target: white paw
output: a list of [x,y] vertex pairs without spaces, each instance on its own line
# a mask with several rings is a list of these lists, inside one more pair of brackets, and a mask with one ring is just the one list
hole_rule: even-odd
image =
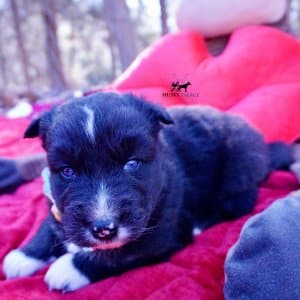
[[90,280],[84,275],[74,266],[73,261],[74,254],[70,253],[67,253],[56,260],[50,267],[45,276],[44,280],[48,286],[50,290],[60,290],[64,292],[73,291],[78,289],[90,283]]
[[26,255],[20,250],[16,249],[8,253],[4,259],[3,264],[3,272],[5,275],[7,279],[17,278],[20,277],[24,277],[32,274],[44,267],[47,263],[47,262],[31,257]]

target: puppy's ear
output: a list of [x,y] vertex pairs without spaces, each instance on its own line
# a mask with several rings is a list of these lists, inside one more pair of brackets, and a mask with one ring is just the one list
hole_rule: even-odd
[[[138,108],[141,112],[145,113],[148,118],[156,124],[167,124],[165,125],[173,124],[174,122],[172,118],[165,108],[147,101],[145,99],[137,97],[132,94],[124,94],[123,97],[124,97],[134,106]],[[158,127],[161,128],[161,126]]]
[[31,138],[39,136],[40,119],[41,118],[36,118],[38,119],[33,120],[26,130],[24,134],[24,138]]
[[161,128],[162,130],[163,125],[169,125],[174,123],[174,121],[171,116],[167,111],[167,110],[162,107],[159,106],[151,103],[147,103],[145,104],[147,112],[147,116],[151,121],[153,125],[155,132],[158,132]]
[[24,134],[24,138],[32,138],[40,136],[42,139],[45,135],[47,130],[51,124],[52,120],[53,109],[43,114],[39,117],[31,122],[31,123],[26,130]]
[[173,124],[174,124],[174,121],[170,115],[167,111],[167,110],[159,106],[155,105],[150,105],[152,106],[152,110],[154,114],[159,121],[160,123],[168,125]]
[[142,104],[147,113],[151,120],[155,122],[156,123],[168,125],[175,123],[171,116],[167,111],[166,109],[158,105],[144,101]]

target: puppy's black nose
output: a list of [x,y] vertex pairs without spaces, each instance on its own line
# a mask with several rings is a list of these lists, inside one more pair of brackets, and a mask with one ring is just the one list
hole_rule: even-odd
[[92,226],[92,233],[95,238],[102,240],[109,240],[116,236],[117,232],[117,227],[115,223],[110,220],[98,220],[94,222]]

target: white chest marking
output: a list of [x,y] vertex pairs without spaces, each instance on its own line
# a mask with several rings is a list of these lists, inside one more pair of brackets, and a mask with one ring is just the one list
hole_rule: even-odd
[[199,227],[194,227],[193,230],[193,235],[194,237],[202,233],[203,230]]
[[76,253],[82,251],[82,248],[75,244],[71,242],[70,243],[66,243],[65,246],[65,247],[67,251],[67,252],[72,253]]

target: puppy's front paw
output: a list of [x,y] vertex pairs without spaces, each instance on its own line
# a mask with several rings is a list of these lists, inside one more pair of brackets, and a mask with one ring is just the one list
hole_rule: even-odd
[[28,276],[34,273],[42,268],[47,264],[43,261],[26,255],[20,250],[16,249],[8,253],[4,259],[3,264],[3,272],[5,275],[7,279],[11,279],[15,278]]
[[74,266],[73,261],[74,254],[69,253],[62,256],[52,264],[46,274],[44,279],[50,290],[60,290],[63,292],[73,291],[78,289],[90,283],[90,280],[84,275]]

